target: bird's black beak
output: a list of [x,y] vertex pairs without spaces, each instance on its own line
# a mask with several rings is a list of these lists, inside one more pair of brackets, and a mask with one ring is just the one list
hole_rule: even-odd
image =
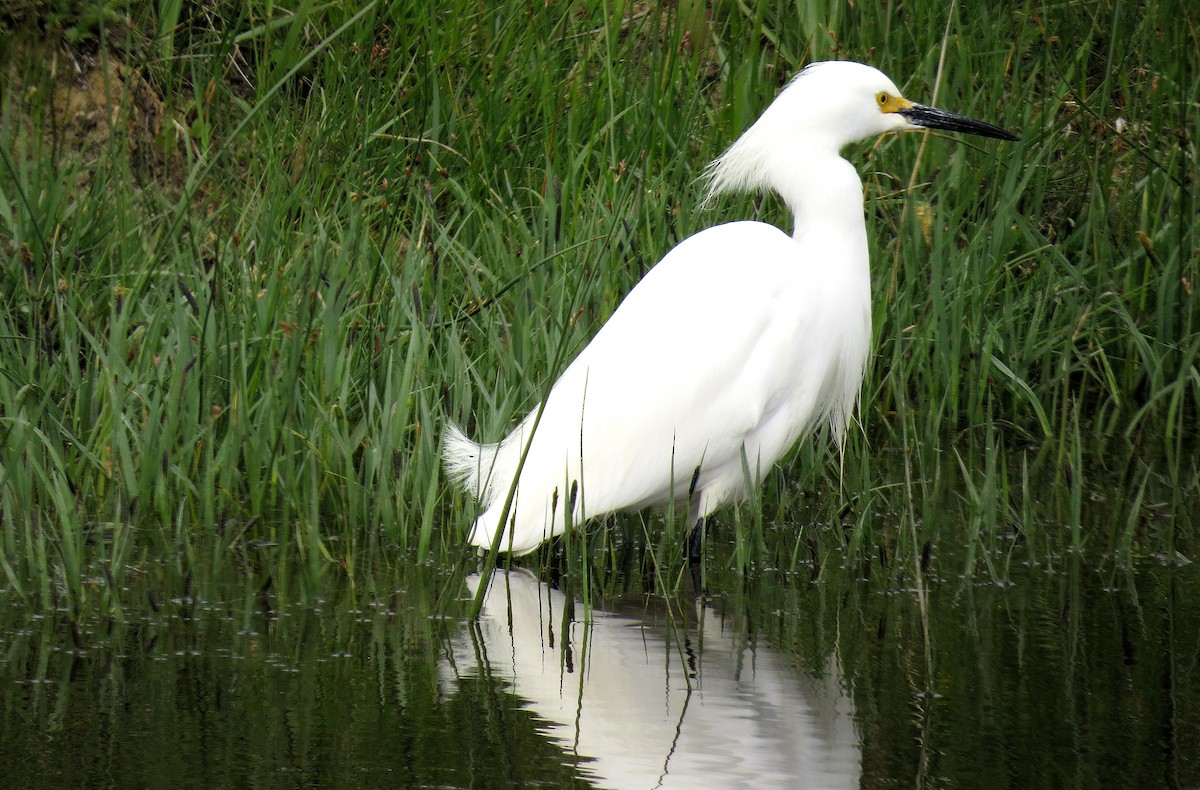
[[917,104],[913,104],[909,107],[896,111],[911,123],[924,128],[946,130],[997,139],[1015,141],[1020,139],[1018,135],[996,125],[938,109]]

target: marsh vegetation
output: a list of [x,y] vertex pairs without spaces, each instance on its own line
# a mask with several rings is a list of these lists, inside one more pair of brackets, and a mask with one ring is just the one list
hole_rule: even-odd
[[[1031,786],[1016,755],[1035,748],[1071,782],[1087,784],[1114,743],[1085,735],[1109,727],[1134,732],[1151,781],[1197,784],[1196,644],[1196,517],[1200,480],[1200,166],[1200,18],[1188,3],[806,4],[444,3],[75,3],[31,0],[0,13],[0,608],[0,660],[8,763],[38,731],[74,732],[70,712],[91,707],[141,733],[159,725],[130,714],[131,680],[186,720],[227,682],[268,688],[266,656],[289,655],[311,670],[312,695],[393,700],[374,723],[408,733],[414,781],[470,785],[476,773],[436,773],[447,748],[403,712],[467,724],[499,715],[494,688],[468,678],[454,701],[436,706],[436,663],[446,652],[474,556],[463,547],[474,510],[444,482],[436,450],[447,419],[493,441],[530,407],[645,272],[679,240],[715,222],[748,217],[788,224],[777,199],[729,199],[702,211],[697,177],[806,61],[847,57],[881,67],[909,95],[1022,130],[1001,154],[967,140],[896,134],[848,151],[864,178],[872,259],[876,350],[842,459],[822,436],[803,443],[766,477],[750,502],[723,512],[705,557],[710,593],[735,605],[746,637],[817,662],[837,647],[864,745],[863,778]],[[589,524],[525,563],[590,605],[684,595],[682,514],[638,513]],[[353,739],[371,728],[278,686],[300,756],[327,731]],[[983,715],[1000,744],[987,773],[956,763],[951,731]],[[546,754],[536,726],[519,726],[520,744],[495,742],[497,728],[476,728],[478,753]],[[1030,669],[1072,738],[1015,741],[1014,732],[1049,733]],[[196,684],[190,701],[154,685],[158,656]],[[1135,710],[1079,697],[1114,687],[1144,702]],[[305,762],[313,777],[335,778],[348,761]],[[263,725],[279,764],[300,758]],[[976,677],[1001,677],[1000,686],[954,696]],[[356,657],[304,664],[313,647]]]

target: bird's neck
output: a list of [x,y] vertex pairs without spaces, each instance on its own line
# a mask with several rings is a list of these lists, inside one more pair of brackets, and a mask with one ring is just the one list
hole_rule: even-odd
[[857,316],[855,321],[846,320],[843,324],[855,339],[851,344],[865,354],[865,343],[870,331],[870,286],[869,253],[864,216],[864,206],[861,181],[852,165],[839,157],[831,157],[814,164],[810,162],[803,179],[791,179],[797,188],[782,195],[795,215],[794,238],[801,254],[798,264],[808,268],[808,286],[819,289],[823,301],[836,305],[847,316]]
[[791,165],[789,176],[774,185],[795,218],[793,236],[798,242],[807,234],[821,234],[842,239],[865,250],[865,233],[863,191],[862,183],[855,168],[847,161],[836,154]]

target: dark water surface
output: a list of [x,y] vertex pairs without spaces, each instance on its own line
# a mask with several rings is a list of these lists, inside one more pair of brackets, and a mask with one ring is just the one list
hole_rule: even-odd
[[190,586],[187,595],[171,598],[147,589],[145,615],[72,626],[63,618],[30,616],[16,597],[0,591],[0,770],[5,786],[228,787],[474,787],[591,785],[609,787],[1200,787],[1200,576],[1194,566],[1172,567],[1151,563],[1125,573],[1067,560],[1053,573],[1027,566],[1012,571],[1006,583],[930,578],[901,590],[858,579],[851,570],[827,568],[817,582],[779,573],[713,579],[708,600],[630,596],[599,601],[590,615],[577,599],[520,570],[495,578],[479,625],[464,623],[462,598],[478,580],[448,572],[409,570],[372,590],[349,588],[265,593],[241,580]]

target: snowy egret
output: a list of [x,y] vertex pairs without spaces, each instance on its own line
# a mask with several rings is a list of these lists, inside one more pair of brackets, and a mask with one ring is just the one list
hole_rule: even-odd
[[[792,236],[763,222],[739,221],[708,228],[682,241],[648,272],[551,388],[520,474],[500,548],[518,556],[564,530],[567,506],[575,524],[606,513],[677,503],[688,507],[693,565],[699,560],[699,540],[706,519],[720,506],[745,497],[744,462],[753,477],[770,468],[802,436],[825,422],[840,446],[857,400],[869,350],[871,326],[870,278],[862,183],[854,167],[839,155],[846,144],[886,132],[913,129],[942,129],[1006,140],[1019,138],[1001,127],[908,101],[884,73],[858,62],[811,63],[790,82],[749,129],[707,171],[708,199],[725,191],[772,189],[782,197],[796,220]],[[536,408],[507,437],[492,445],[473,442],[452,424],[444,431],[443,456],[448,476],[481,502],[482,510],[468,535],[472,545],[490,547],[537,412]]]

